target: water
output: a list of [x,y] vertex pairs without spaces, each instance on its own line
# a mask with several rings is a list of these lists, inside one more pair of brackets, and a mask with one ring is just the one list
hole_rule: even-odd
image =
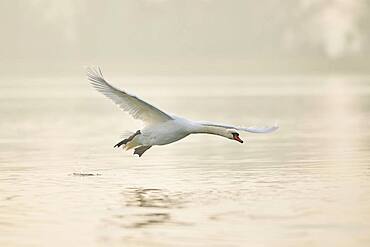
[[370,236],[370,79],[365,77],[331,77],[151,77],[111,78],[117,85],[137,94],[163,109],[188,118],[234,124],[261,124],[278,122],[281,127],[278,132],[265,135],[243,134],[244,145],[220,137],[201,135],[191,136],[175,144],[150,149],[140,158],[112,148],[125,130],[138,130],[139,123],[131,120],[110,102],[87,85],[85,78],[7,78],[0,81],[0,246],[175,246],[320,246],[370,246]]

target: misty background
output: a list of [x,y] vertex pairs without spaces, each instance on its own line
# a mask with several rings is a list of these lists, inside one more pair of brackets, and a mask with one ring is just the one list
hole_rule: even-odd
[[0,51],[0,72],[3,76],[32,73],[37,75],[54,74],[80,74],[82,67],[89,65],[99,65],[124,74],[251,74],[301,73],[308,74],[328,73],[343,74],[363,74],[369,72],[370,38],[370,2],[366,0],[266,0],[259,1],[245,0],[116,0],[108,1],[66,0],[62,1],[54,0],[45,1],[41,0],[0,1],[0,27],[2,31]]
[[[210,0],[0,0],[0,246],[92,246],[145,246],[233,246],[370,247],[370,0]],[[238,126],[261,126],[279,124],[279,131],[265,135],[241,133],[244,144],[211,135],[193,135],[170,145],[153,147],[140,158],[113,147],[127,130],[135,132],[142,127],[91,86],[85,75],[85,66],[100,65],[106,79],[118,88],[126,90],[166,112],[194,120],[204,120]]]

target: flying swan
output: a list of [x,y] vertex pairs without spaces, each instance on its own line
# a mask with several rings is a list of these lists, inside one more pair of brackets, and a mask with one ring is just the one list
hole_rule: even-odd
[[243,131],[255,133],[268,133],[276,130],[279,126],[267,127],[239,127],[208,122],[200,121],[193,121],[168,114],[164,112],[152,105],[132,95],[109,84],[104,78],[100,68],[87,68],[87,76],[94,88],[109,98],[121,108],[130,114],[134,119],[138,119],[144,122],[145,127],[141,130],[137,130],[135,133],[131,133],[127,138],[117,143],[114,147],[119,147],[123,146],[123,149],[128,150],[135,148],[134,153],[141,157],[143,153],[153,146],[158,145],[164,145],[172,143],[181,139],[191,134],[208,134],[217,135],[243,143],[243,139],[240,139],[238,131]]

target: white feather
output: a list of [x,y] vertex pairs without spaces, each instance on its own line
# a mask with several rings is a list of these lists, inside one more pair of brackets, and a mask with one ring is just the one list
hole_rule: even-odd
[[102,93],[109,98],[121,108],[125,111],[129,113],[134,119],[138,119],[143,121],[148,125],[167,121],[173,119],[172,117],[150,104],[144,101],[133,95],[131,95],[122,90],[117,89],[111,85],[105,80],[101,71],[99,67],[95,68],[87,68],[87,74],[88,78],[91,82],[92,86],[98,91]]

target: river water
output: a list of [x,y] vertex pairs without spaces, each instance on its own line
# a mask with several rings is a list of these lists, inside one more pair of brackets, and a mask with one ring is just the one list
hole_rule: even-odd
[[261,125],[278,123],[280,128],[277,132],[266,134],[243,134],[244,145],[220,137],[203,135],[190,136],[172,145],[151,148],[140,158],[113,148],[125,131],[140,129],[140,123],[131,119],[107,99],[89,86],[85,78],[81,76],[52,78],[1,78],[0,86],[0,246],[255,246],[370,246],[370,78],[361,76],[290,77],[109,77],[114,84],[136,94],[162,109],[191,119],[241,125]]

